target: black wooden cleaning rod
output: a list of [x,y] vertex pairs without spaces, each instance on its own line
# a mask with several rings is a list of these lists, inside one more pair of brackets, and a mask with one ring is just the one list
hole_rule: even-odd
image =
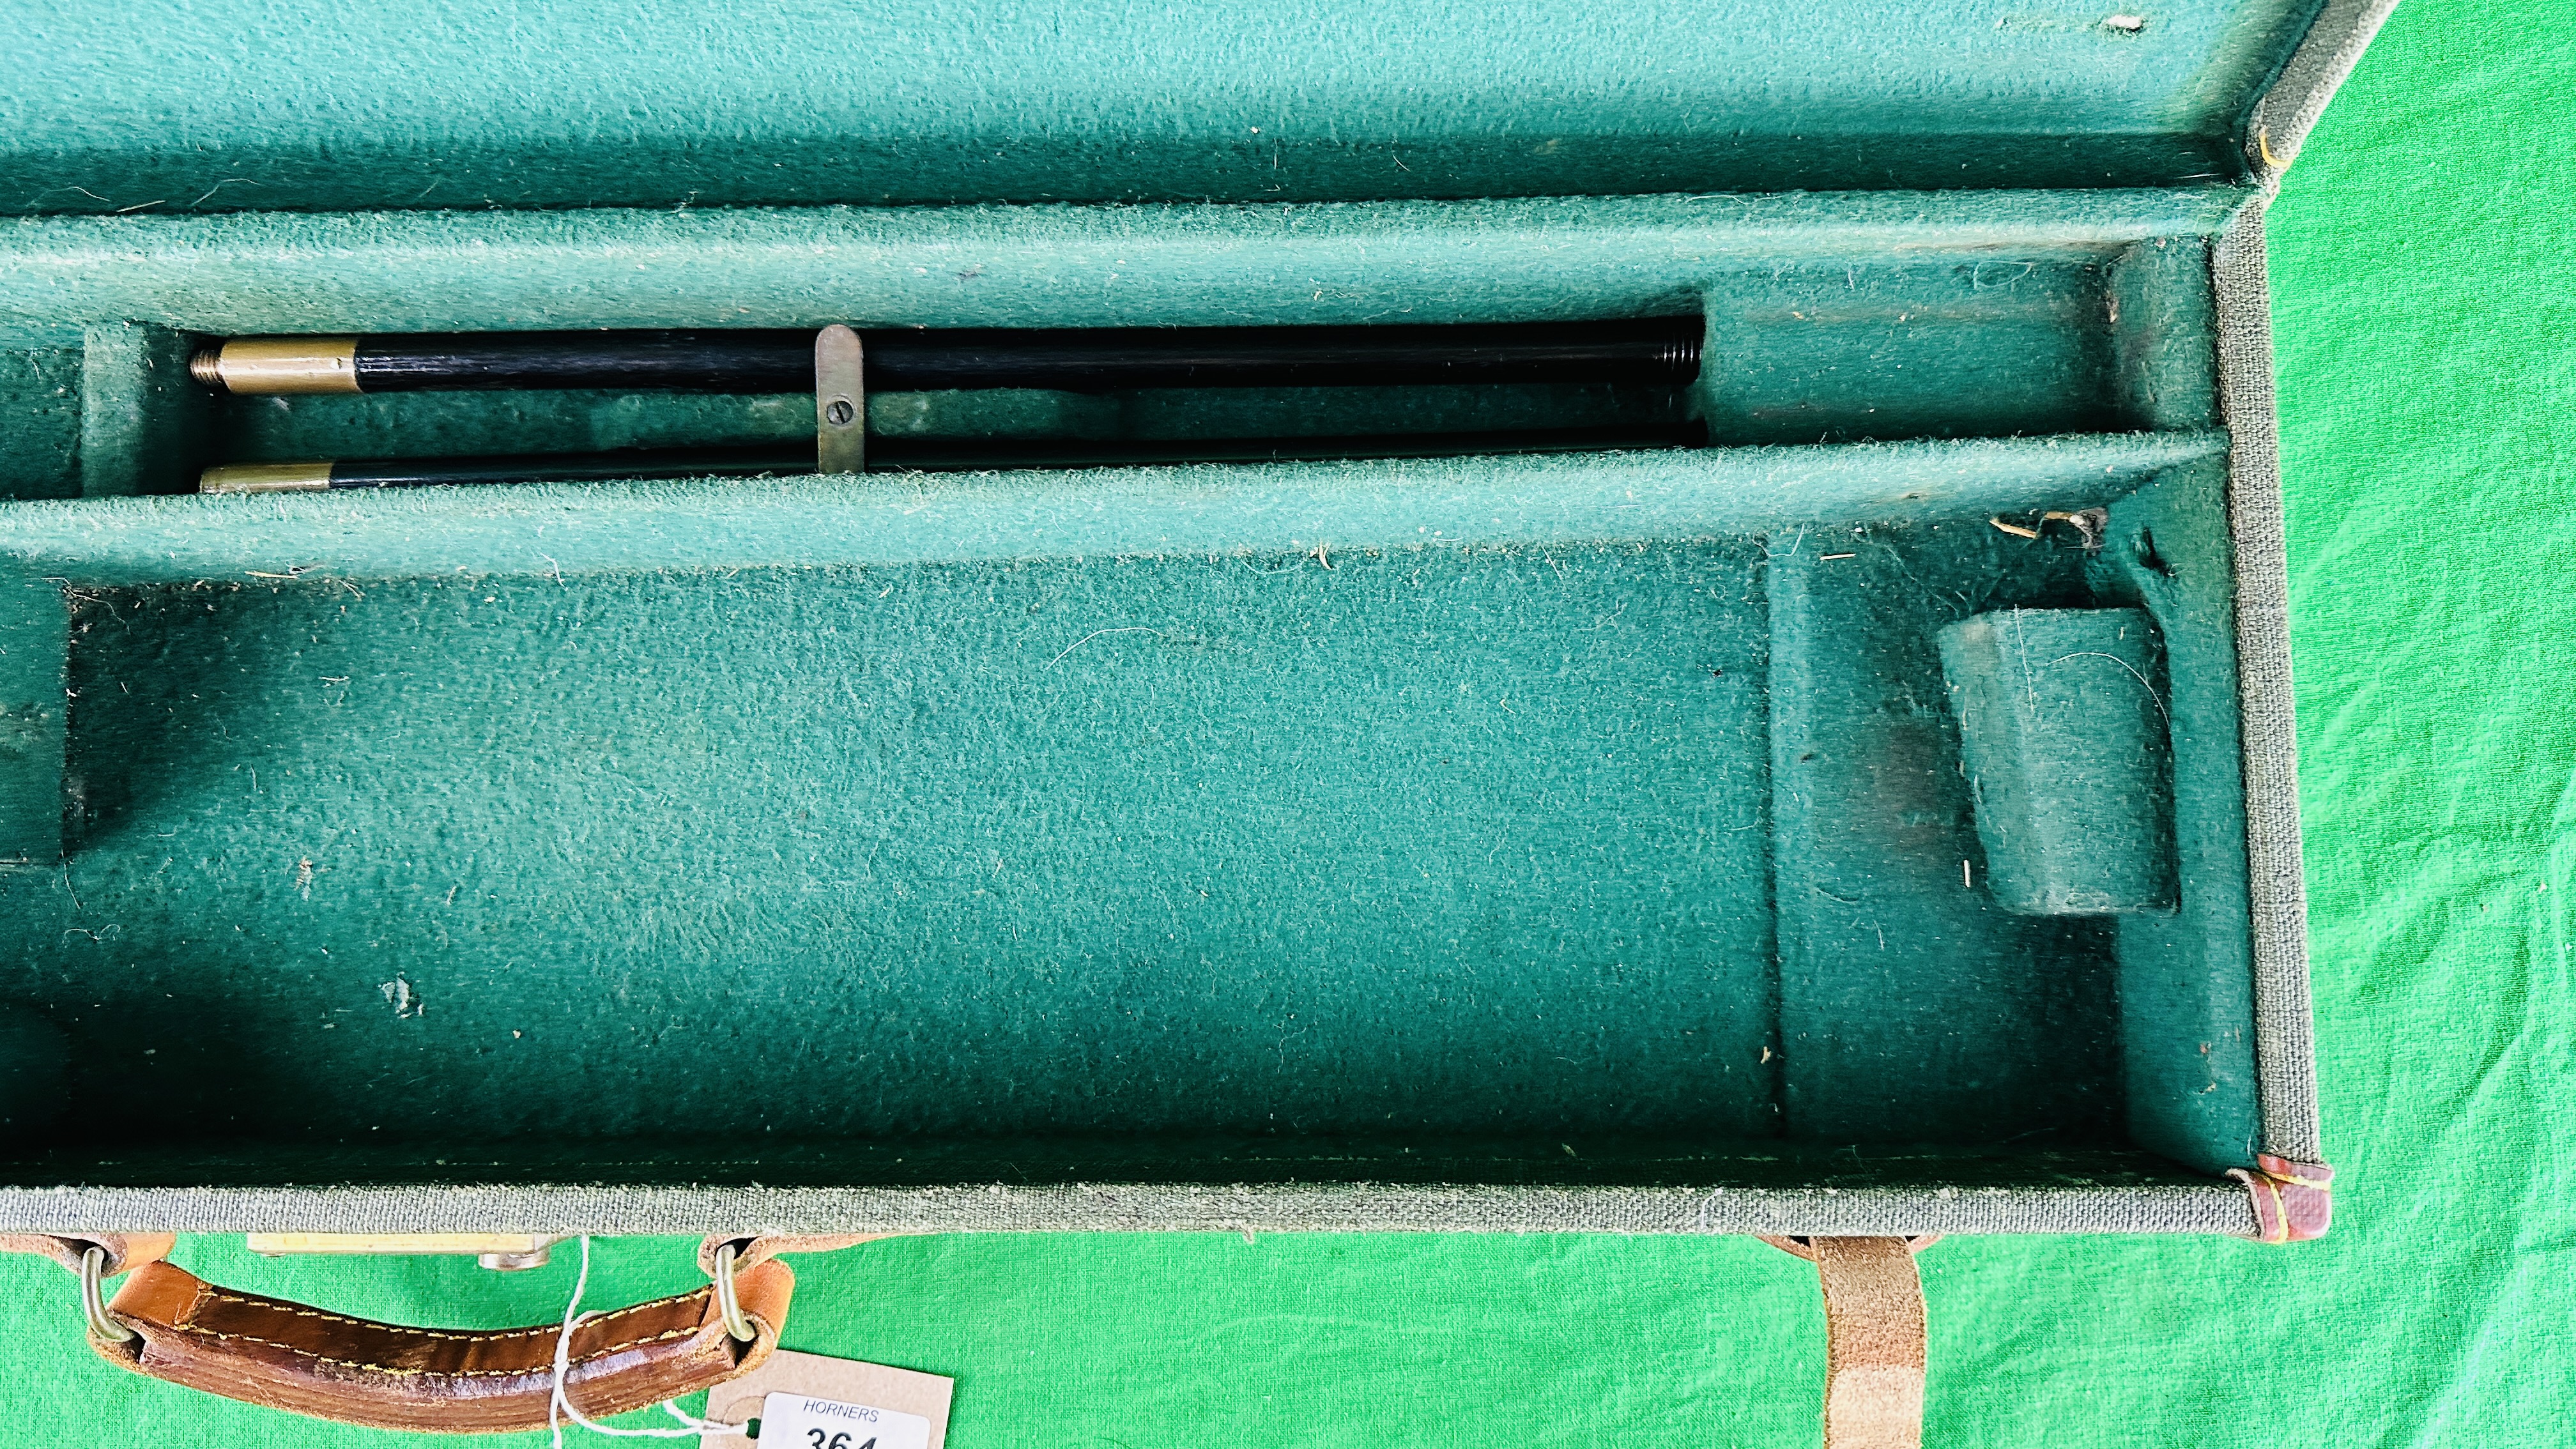
[[[1433,434],[1271,439],[1076,441],[1046,440],[871,440],[865,466],[871,472],[995,470],[1017,468],[1072,468],[1198,462],[1247,462],[1421,457],[1682,447],[1701,444],[1701,427],[1696,423],[1661,427],[1599,427]],[[257,493],[368,488],[814,474],[818,452],[812,443],[753,447],[639,450],[585,454],[427,458],[231,464],[206,469],[199,485],[203,493]]]
[[[1702,323],[1690,316],[1607,321],[1192,328],[862,330],[866,393],[1023,387],[1098,393],[1145,388],[1510,383],[1688,384],[1698,373]],[[531,332],[235,338],[196,353],[190,370],[202,384],[235,394],[372,393],[413,390],[650,389],[740,393],[812,393],[816,332],[808,330]]]

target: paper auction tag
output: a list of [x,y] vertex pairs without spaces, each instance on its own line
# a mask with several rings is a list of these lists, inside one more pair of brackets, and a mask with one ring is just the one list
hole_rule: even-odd
[[704,1418],[742,1428],[701,1437],[702,1449],[942,1449],[954,1383],[949,1378],[885,1366],[781,1350],[752,1373],[712,1389]]
[[759,1420],[762,1445],[785,1443],[796,1449],[914,1449],[930,1449],[930,1421],[925,1417],[877,1407],[786,1393],[767,1394]]

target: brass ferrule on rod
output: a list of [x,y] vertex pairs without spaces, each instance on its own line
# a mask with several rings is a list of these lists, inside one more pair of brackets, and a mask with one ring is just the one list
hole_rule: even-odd
[[207,494],[239,494],[327,490],[330,486],[333,463],[328,461],[228,464],[206,468],[200,476],[199,492]]
[[301,394],[354,394],[361,391],[355,364],[358,337],[242,337],[196,352],[189,361],[191,374],[199,383],[235,394],[260,395]]

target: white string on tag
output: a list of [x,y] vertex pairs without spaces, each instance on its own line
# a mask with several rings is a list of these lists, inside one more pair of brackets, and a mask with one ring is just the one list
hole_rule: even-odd
[[624,1427],[600,1424],[588,1418],[570,1401],[566,1389],[572,1333],[580,1323],[598,1315],[578,1312],[590,1267],[590,1236],[580,1236],[580,1265],[555,1348],[549,1409],[549,1426],[552,1433],[552,1449],[563,1449],[564,1419],[596,1433],[610,1436],[679,1439],[740,1432],[744,1426],[697,1418],[680,1409],[675,1401],[664,1401],[661,1407],[683,1427],[642,1426]]

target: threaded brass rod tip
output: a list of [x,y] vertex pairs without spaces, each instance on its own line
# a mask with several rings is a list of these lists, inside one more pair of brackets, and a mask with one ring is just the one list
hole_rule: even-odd
[[191,357],[191,375],[213,387],[235,395],[353,394],[361,391],[354,364],[358,338],[352,336],[237,337]]

